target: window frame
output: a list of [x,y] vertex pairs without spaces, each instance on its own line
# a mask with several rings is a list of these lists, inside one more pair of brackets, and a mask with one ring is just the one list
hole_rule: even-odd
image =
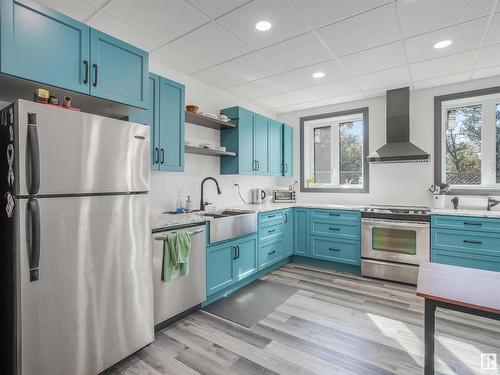
[[[494,87],[438,96],[434,97],[434,183],[439,184],[443,183],[443,178],[445,171],[443,167],[443,160],[445,160],[444,137],[443,138],[444,122],[444,114],[447,109],[442,104],[450,101],[459,101],[465,103],[464,106],[469,105],[474,103],[478,104],[482,104],[486,101],[477,98],[481,96],[496,95],[500,95],[500,86]],[[500,192],[500,182],[492,186],[476,185],[456,185],[446,194],[453,195],[498,195]],[[484,139],[484,117],[483,115],[481,128],[481,150],[485,148]],[[483,160],[481,160],[481,180],[484,181],[483,172]],[[495,113],[493,113],[493,119],[495,119]],[[483,114],[485,109],[483,105]],[[496,126],[496,121],[493,125]]]
[[[369,153],[369,108],[366,107],[353,109],[303,117],[300,118],[300,191],[303,192],[330,193],[369,193],[369,163],[366,161]],[[309,121],[325,119],[337,117],[347,116],[361,114],[363,121],[363,168],[363,184],[359,187],[305,187],[305,162],[304,157],[305,143],[305,123]],[[332,145],[332,151],[335,150],[339,151],[340,144]],[[334,163],[333,158],[331,163]]]

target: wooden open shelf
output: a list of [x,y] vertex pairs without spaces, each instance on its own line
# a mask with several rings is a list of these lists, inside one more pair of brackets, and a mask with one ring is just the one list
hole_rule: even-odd
[[191,112],[185,110],[185,122],[209,128],[216,129],[227,129],[236,128],[235,124],[230,122],[226,122],[211,118],[206,116]]

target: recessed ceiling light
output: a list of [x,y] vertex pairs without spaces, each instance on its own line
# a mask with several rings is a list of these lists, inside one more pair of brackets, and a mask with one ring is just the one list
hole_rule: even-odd
[[326,75],[325,74],[324,72],[317,72],[313,73],[312,77],[316,79],[322,78]]
[[260,21],[255,24],[255,28],[259,31],[268,31],[270,28],[271,30],[272,25],[270,22],[266,21]]
[[443,40],[434,44],[433,47],[436,49],[440,49],[445,48],[451,45],[452,43],[452,41],[450,40]]

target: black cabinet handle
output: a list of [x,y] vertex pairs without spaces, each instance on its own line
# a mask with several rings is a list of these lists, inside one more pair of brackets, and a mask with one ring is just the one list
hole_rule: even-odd
[[85,60],[83,61],[85,68],[85,74],[84,78],[83,83],[86,84],[88,83],[89,73],[89,65],[87,60]]
[[257,165],[256,167],[257,163],[256,165],[256,160],[253,160],[252,163],[252,171],[256,171],[257,169]]
[[284,166],[284,173],[286,174],[288,171],[288,164],[285,163]]
[[274,214],[272,215],[268,215],[268,218],[273,218],[277,216]]
[[470,240],[463,240],[464,243],[475,244],[481,245],[482,243],[482,241]]
[[464,225],[479,226],[480,226],[483,224],[479,222],[463,222]]
[[98,66],[97,64],[93,64],[94,74],[94,79],[93,86],[96,87],[98,83]]
[[27,226],[28,250],[28,257],[30,276],[30,282],[35,281],[39,279],[39,270],[40,248],[40,215],[39,204],[36,198],[30,198],[27,203],[27,215],[28,217],[26,222]]
[[340,213],[329,213],[329,216],[340,216]]
[[276,229],[271,229],[273,230],[268,230],[268,233],[272,233],[276,231]]
[[274,250],[270,252],[268,252],[268,255],[271,255],[277,252]]
[[161,158],[160,163],[163,164],[164,164],[164,159],[165,161],[164,154],[164,150],[162,147],[160,151],[161,155]]
[[27,141],[28,153],[29,157],[28,180],[28,191],[30,195],[34,195],[38,194],[40,183],[40,153],[39,140],[37,126],[37,115],[34,113],[28,113]]
[[240,249],[239,245],[236,246],[237,254],[237,259],[241,258],[240,257]]
[[287,223],[288,221],[288,214],[286,213],[284,213],[285,219],[284,223]]
[[256,169],[257,171],[260,170],[260,163],[257,159],[256,161]]
[[329,251],[333,251],[337,252],[341,250],[337,248],[329,248]]
[[154,164],[155,164],[159,163],[160,155],[159,157],[160,153],[159,148],[156,147],[154,150],[155,150],[154,157]]
[[233,252],[233,254],[234,254],[232,258],[233,260],[237,259],[236,254],[236,248],[235,246],[231,246],[231,248]]
[[336,231],[340,231],[340,228],[333,227],[329,227],[329,230]]

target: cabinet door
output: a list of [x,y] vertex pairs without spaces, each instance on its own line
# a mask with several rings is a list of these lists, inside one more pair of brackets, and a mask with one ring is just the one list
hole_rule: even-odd
[[270,175],[275,176],[281,176],[283,172],[282,155],[282,125],[280,122],[273,120],[269,120],[269,134],[268,145],[269,165],[269,169]]
[[233,243],[227,243],[219,245],[207,247],[207,295],[212,294],[232,284],[233,282],[233,259],[235,256],[235,248]]
[[258,264],[257,263],[257,258],[256,237],[252,235],[252,237],[240,240],[235,243],[236,248],[236,252],[235,257],[233,264],[233,279],[237,281],[241,280],[249,276],[257,271]]
[[269,166],[268,143],[269,136],[268,131],[268,119],[255,113],[254,118],[254,131],[253,140],[254,154],[254,158],[257,164],[256,173],[258,175],[269,175]]
[[184,100],[185,89],[183,85],[160,76],[160,102],[159,106],[160,112],[159,118],[160,130],[160,139],[159,143],[160,147],[160,170],[165,171],[184,171],[184,133],[185,123]]
[[70,18],[30,1],[21,0],[13,1],[5,1],[0,1],[1,71],[8,74],[78,92],[89,93],[89,79],[88,75],[89,53],[89,27]]
[[293,177],[293,129],[291,126],[284,124],[283,127],[283,175],[289,177]]
[[309,210],[305,209],[297,208],[295,212],[295,254],[307,256],[309,253]]
[[94,29],[91,29],[91,62],[90,71],[91,80],[90,91],[91,95],[142,108],[147,108],[147,89],[146,89],[148,74],[148,53],[142,50]]
[[238,149],[239,165],[239,174],[255,174],[254,151],[253,147],[254,127],[254,115],[248,111],[240,109],[238,122],[239,132],[239,145]]
[[151,160],[152,170],[158,170],[159,168],[160,155],[159,144],[159,76],[150,73],[148,79],[148,92],[146,104],[147,104],[148,108],[147,110],[139,110],[131,115],[129,116],[129,120],[137,123],[148,124],[150,127]]
[[292,255],[294,250],[293,247],[293,227],[294,223],[293,210],[291,209],[284,209],[283,212],[284,223],[283,226],[283,251],[285,257]]

